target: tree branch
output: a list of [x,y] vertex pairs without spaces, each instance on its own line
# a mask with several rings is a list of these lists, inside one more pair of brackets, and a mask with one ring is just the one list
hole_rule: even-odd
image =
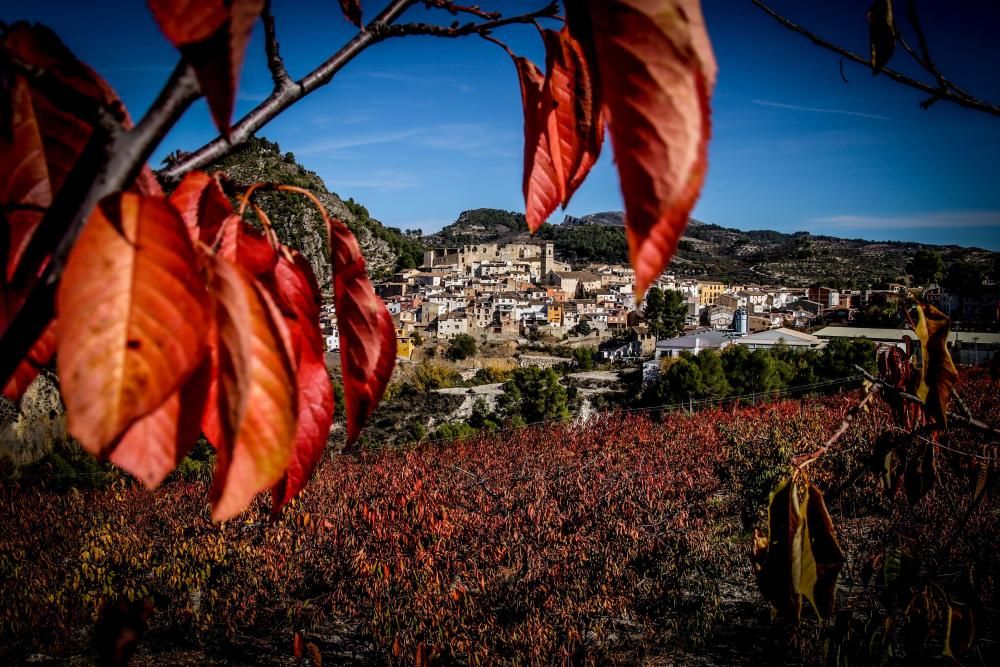
[[115,132],[101,124],[95,125],[88,143],[40,223],[39,229],[62,230],[51,258],[40,275],[29,286],[25,301],[0,335],[0,387],[4,385],[53,317],[55,290],[63,265],[85,221],[100,200],[127,187],[135,179],[155,148],[188,107],[201,94],[194,72],[185,61],[180,61],[144,118],[132,130]]
[[[104,197],[124,189],[135,179],[157,145],[201,92],[193,71],[183,59],[175,69],[144,118],[132,130],[122,131],[113,111],[99,109],[87,144],[39,224],[38,245],[46,241],[38,262],[21,262],[25,268],[18,284],[27,296],[0,335],[0,387],[4,386],[53,317],[56,287],[67,256],[90,213]],[[176,181],[189,171],[205,166],[227,154],[252,136],[254,132],[301,98],[329,82],[340,69],[369,46],[390,37],[421,32],[390,30],[391,23],[418,0],[392,0],[382,12],[338,51],[298,82],[291,81],[280,56],[273,17],[269,2],[263,14],[266,53],[275,88],[270,96],[232,127],[230,138],[219,137],[193,153],[182,156],[160,175],[169,181]],[[509,24],[530,22],[541,16],[554,16],[559,6],[551,1],[544,9],[523,16],[491,20],[459,28],[453,36],[487,33],[494,28]],[[59,235],[52,255],[39,275],[33,275],[29,267],[41,265],[51,245],[52,235]],[[480,10],[444,3],[443,9],[475,13]],[[30,242],[25,256],[37,254]]]
[[[559,7],[557,2],[550,2],[543,8],[526,14],[451,27],[420,23],[394,25],[393,21],[418,0],[393,0],[386,9],[360,31],[334,55],[296,83],[275,90],[268,98],[233,125],[229,139],[220,136],[193,152],[182,155],[178,160],[159,173],[160,178],[174,183],[191,170],[203,168],[223,157],[252,136],[258,130],[295,102],[328,83],[339,70],[368,47],[387,38],[412,35],[426,35],[448,37],[459,37],[476,34],[484,35],[497,28],[509,25],[531,23],[539,18],[556,17]],[[450,8],[458,12],[471,9],[454,5]],[[273,52],[277,53],[277,43],[275,39]]]
[[[925,109],[936,100],[945,100],[963,107],[997,116],[1000,116],[1000,106],[982,100],[953,85],[943,88],[914,79],[895,70],[884,68],[880,73],[899,83],[923,92],[932,97],[920,104]],[[782,26],[806,37],[815,44],[863,66],[870,67],[869,60],[821,37],[777,13],[761,0],[751,0],[751,2]],[[930,65],[918,59],[922,67],[932,72],[937,69],[932,63]],[[918,33],[919,40],[922,33]],[[934,70],[928,68],[934,66]]]
[[[393,0],[380,14],[357,33],[333,55],[299,81],[275,88],[271,95],[232,126],[229,138],[220,136],[193,152],[184,155],[176,162],[159,173],[160,177],[169,182],[176,182],[189,171],[202,168],[223,157],[250,138],[259,129],[294,103],[330,81],[336,73],[368,47],[384,39],[383,28],[396,19],[417,0]],[[276,38],[273,43],[274,54],[278,54]],[[270,54],[272,46],[268,46],[269,67],[272,61]]]

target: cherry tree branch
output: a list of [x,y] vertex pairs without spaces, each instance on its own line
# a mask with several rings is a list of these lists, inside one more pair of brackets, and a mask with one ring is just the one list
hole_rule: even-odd
[[848,411],[837,430],[827,439],[821,447],[812,452],[793,457],[791,464],[798,469],[802,469],[809,464],[825,454],[847,431],[858,415],[880,390],[880,384],[873,383],[868,386],[868,390],[862,400]]
[[[393,0],[379,15],[358,32],[335,53],[315,69],[297,82],[283,80],[279,76],[272,94],[232,126],[229,138],[220,136],[193,152],[185,154],[158,175],[167,182],[176,182],[187,172],[204,167],[220,159],[251,137],[259,129],[294,103],[330,81],[338,71],[368,47],[382,40],[383,28],[396,19],[417,0]],[[268,59],[273,78],[279,60],[277,42],[272,30],[265,27],[268,46]]]
[[[952,84],[943,77],[929,56],[919,21],[914,22],[915,11],[911,17],[921,50],[925,54],[919,58],[903,40],[904,47],[924,70],[936,77],[935,85],[920,81],[894,70],[883,68],[880,73],[897,82],[925,93],[931,96],[920,104],[925,109],[938,100],[945,100],[966,108],[994,115],[1000,117],[1000,106],[980,99]],[[870,68],[870,60],[821,37],[809,30],[795,23],[773,10],[761,0],[751,0],[752,3],[782,26],[806,37],[818,46],[836,53],[849,60]]]
[[[507,18],[500,18],[454,27],[449,27],[420,23],[394,25],[396,19],[418,0],[394,0],[336,53],[314,70],[296,82],[280,77],[284,67],[278,55],[278,46],[269,12],[265,16],[265,28],[269,66],[275,83],[275,88],[269,97],[234,124],[229,137],[220,136],[191,153],[184,154],[160,173],[160,177],[169,182],[176,182],[189,171],[205,167],[223,157],[290,106],[312,92],[328,83],[340,69],[368,47],[388,38],[415,35],[426,35],[454,37],[488,33],[496,28],[519,23],[530,23],[539,18],[555,16],[558,11],[558,2],[552,2],[533,12]],[[431,3],[449,11],[466,11],[472,9],[448,3]]]
[[[80,108],[96,114],[90,139],[40,223],[34,240],[45,246],[42,255],[30,243],[24,257],[45,257],[54,246],[51,258],[37,277],[26,270],[14,280],[27,297],[0,334],[0,388],[5,384],[54,316],[54,297],[65,260],[89,214],[104,197],[122,190],[134,181],[157,145],[201,93],[194,71],[182,59],[145,116],[132,130],[123,131],[113,110]],[[329,82],[340,69],[368,47],[389,37],[429,33],[423,27],[394,30],[391,24],[419,0],[392,0],[384,10],[328,59],[296,83],[290,78],[281,57],[270,2],[263,13],[266,55],[275,88],[270,96],[233,126],[229,138],[219,137],[196,151],[180,157],[160,175],[167,181],[177,181],[186,173],[216,161],[250,138],[257,130],[304,96]],[[541,16],[554,16],[559,6],[553,1],[539,11],[506,19],[498,18],[464,26],[446,36],[481,35],[504,25],[530,22]],[[490,17],[494,14],[445,2],[431,4],[453,12],[464,11]],[[40,262],[21,262],[24,267],[40,266]]]

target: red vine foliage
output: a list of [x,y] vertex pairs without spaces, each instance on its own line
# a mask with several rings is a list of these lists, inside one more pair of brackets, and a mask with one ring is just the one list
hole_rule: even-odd
[[[911,659],[941,655],[956,661],[973,655],[977,615],[986,615],[983,582],[994,576],[986,564],[995,559],[978,551],[962,553],[958,546],[998,476],[997,441],[1000,429],[977,418],[958,392],[959,375],[947,346],[950,319],[930,304],[917,303],[909,317],[919,344],[884,347],[878,351],[879,377],[866,374],[866,395],[847,415],[833,436],[819,450],[793,458],[790,473],[771,491],[766,529],[754,531],[753,562],[759,588],[777,616],[793,626],[801,622],[803,597],[808,599],[818,618],[836,620],[828,638],[826,659],[837,663],[891,654],[900,642]],[[839,576],[847,561],[820,491],[809,479],[805,467],[830,453],[852,422],[877,394],[883,396],[894,423],[877,437],[862,459],[888,500],[903,496],[912,516],[905,521],[895,518],[890,534],[895,541],[864,554],[866,587],[876,574],[882,577],[883,591],[865,626],[857,627],[850,608],[838,609],[835,603]],[[982,407],[983,393],[995,395],[995,387],[972,387],[973,405]],[[927,515],[949,514],[950,535],[933,534],[943,528]],[[919,506],[923,501],[948,504],[950,513]],[[956,494],[956,479],[970,479],[969,492]],[[958,422],[960,448],[953,447],[948,437]],[[854,484],[856,475],[841,484]],[[929,642],[935,649],[925,654]]]

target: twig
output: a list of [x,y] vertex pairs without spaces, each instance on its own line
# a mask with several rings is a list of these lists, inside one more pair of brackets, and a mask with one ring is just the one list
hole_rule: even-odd
[[[938,99],[949,101],[963,107],[997,116],[1000,116],[1000,106],[982,100],[952,85],[943,90],[938,87],[912,78],[894,70],[883,68],[880,73],[899,83],[921,91],[932,97],[920,104],[925,108]],[[836,53],[849,60],[870,68],[869,60],[821,37],[777,13],[761,0],[751,0],[751,2],[781,25],[808,38],[816,45]]]
[[800,470],[823,455],[845,434],[857,415],[879,391],[880,385],[873,383],[868,386],[868,390],[862,400],[848,411],[837,430],[832,434],[822,446],[812,452],[794,457],[791,464]]
[[293,82],[286,69],[282,58],[280,54],[279,45],[276,34],[275,22],[271,9],[271,0],[267,0],[261,15],[265,36],[265,50],[269,69],[271,73],[275,91],[280,91],[292,86]]
[[[948,419],[958,422],[975,429],[992,435],[996,437],[1000,437],[1000,430],[974,417],[964,415],[949,411],[948,414]],[[867,379],[882,386],[884,391],[888,391],[904,399],[923,406],[925,405],[924,401],[914,395],[901,390],[897,389],[883,380],[869,373],[860,367],[854,366]]]
[[449,466],[454,470],[461,472],[473,478],[484,491],[494,499],[499,499],[500,495],[490,489],[484,480],[473,473],[459,466],[453,464]]
[[386,27],[387,36],[420,35],[454,38],[476,34],[485,35],[497,28],[517,24],[537,24],[537,18],[550,18],[558,14],[558,2],[552,2],[541,9],[522,15],[476,23],[472,22],[458,26],[448,27],[424,23],[416,23],[398,24]]
[[429,9],[441,9],[447,11],[453,15],[460,13],[468,13],[483,19],[494,20],[501,18],[502,14],[498,11],[491,12],[482,10],[479,6],[468,6],[458,5],[448,0],[424,0],[424,5]]
[[248,140],[255,132],[298,100],[330,81],[338,71],[368,47],[382,40],[384,28],[413,4],[417,0],[393,0],[380,14],[363,29],[358,32],[333,55],[295,84],[276,90],[232,127],[229,138],[220,136],[195,151],[185,155],[182,159],[161,172],[160,177],[169,182],[176,182],[187,172],[204,167],[225,156],[237,146]]

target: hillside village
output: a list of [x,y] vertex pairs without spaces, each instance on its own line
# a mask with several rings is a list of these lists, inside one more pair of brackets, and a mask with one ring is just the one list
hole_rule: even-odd
[[[644,304],[636,305],[621,212],[598,213],[544,226],[534,238],[528,235],[523,213],[493,209],[463,211],[455,222],[432,234],[383,226],[360,204],[329,191],[322,180],[269,140],[256,137],[217,166],[241,181],[283,181],[313,190],[331,214],[344,220],[357,236],[379,295],[384,299],[397,327],[397,356],[401,367],[425,360],[460,335],[472,336],[481,350],[467,366],[487,365],[502,356],[523,366],[552,364],[531,348],[555,344],[568,348],[596,347],[599,362],[640,361],[739,344],[756,349],[782,343],[798,349],[818,349],[832,337],[864,334],[868,339],[898,342],[905,323],[895,307],[914,285],[907,278],[906,263],[920,251],[935,247],[947,264],[968,261],[987,271],[998,262],[996,254],[982,249],[902,243],[882,243],[766,231],[745,232],[691,220],[673,262],[653,287],[679,292],[687,312],[683,335],[659,340],[644,325]],[[997,326],[1000,294],[995,277],[975,292],[957,293],[933,284],[922,293],[958,322],[955,353],[965,361],[981,360],[999,345]],[[324,251],[322,222],[311,207],[298,200],[266,193],[260,200],[280,239],[304,252],[328,295],[330,268]],[[330,301],[324,307],[322,325],[329,352],[340,350],[336,314]]]
[[[674,337],[657,340],[644,323],[644,303],[636,305],[633,268],[624,264],[592,263],[574,265],[557,259],[556,243],[544,240],[480,243],[426,250],[420,267],[398,271],[375,285],[397,325],[397,358],[403,363],[418,360],[420,345],[467,335],[481,344],[506,343],[516,346],[541,341],[558,342],[568,347],[598,347],[598,359],[603,362],[653,360],[646,365],[647,373],[655,373],[656,359],[741,344],[751,349],[767,349],[780,344],[797,349],[820,349],[832,338],[864,336],[876,342],[899,343],[902,325],[850,329],[843,325],[859,324],[859,315],[873,307],[890,311],[908,294],[908,286],[893,283],[882,289],[850,290],[822,286],[794,287],[728,283],[663,274],[652,287],[679,292],[686,310],[684,330]],[[933,285],[924,296],[961,320],[997,321],[997,295],[995,286],[976,298],[953,294]],[[1000,341],[1000,334],[967,331],[954,333],[955,354],[966,363],[977,363],[991,356]],[[329,350],[340,349],[335,312],[330,304],[325,308],[323,325]]]

